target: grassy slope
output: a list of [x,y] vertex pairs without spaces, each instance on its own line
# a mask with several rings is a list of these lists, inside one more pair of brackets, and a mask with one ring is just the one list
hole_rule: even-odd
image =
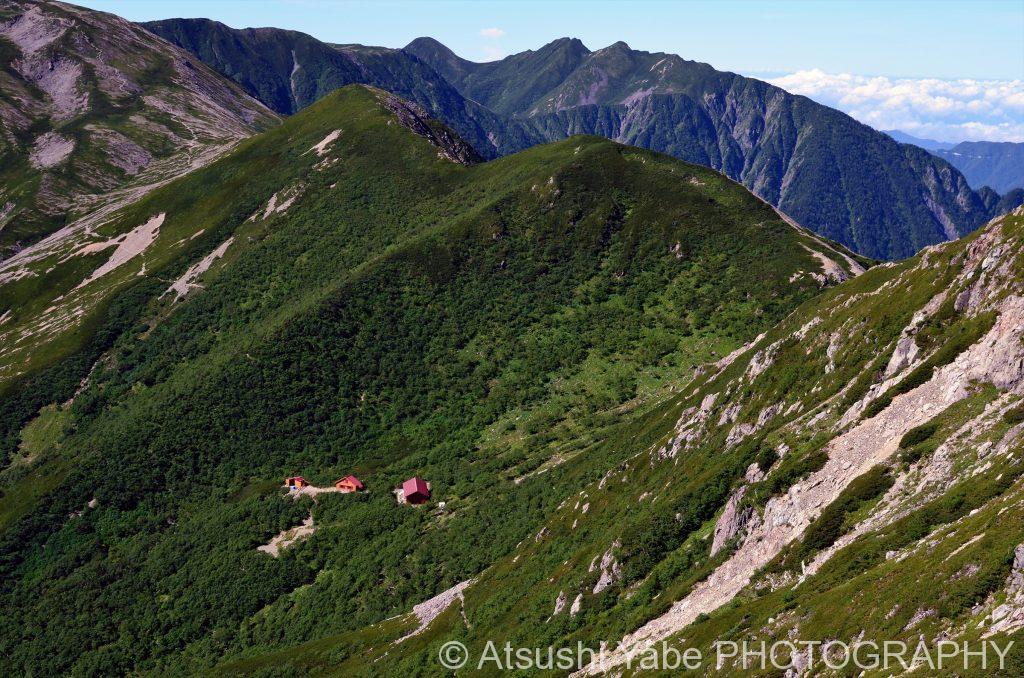
[[716,70],[707,64],[685,60],[675,55],[631,50],[622,41],[590,53],[577,41],[561,39],[540,48],[481,65],[461,60],[437,42],[421,38],[405,48],[431,64],[464,94],[505,115],[523,120],[549,141],[580,132],[598,134],[716,168],[743,183],[807,227],[871,257],[894,259],[909,257],[924,246],[946,240],[941,219],[949,218],[959,236],[971,232],[989,219],[1018,205],[1020,199],[997,212],[990,196],[973,191],[955,168],[914,146],[904,146],[842,113],[758,80]]
[[[223,652],[294,642],[366,626],[481,570],[514,547],[574,488],[664,433],[661,398],[698,363],[722,354],[772,324],[819,289],[810,276],[792,276],[819,266],[802,244],[823,247],[790,227],[739,186],[711,171],[593,137],[579,137],[467,169],[440,159],[428,142],[401,129],[367,89],[342,89],[216,163],[143,199],[108,228],[121,233],[160,212],[167,215],[156,242],[145,253],[88,287],[99,325],[106,305],[116,305],[118,322],[85,391],[76,398],[59,457],[71,469],[47,500],[25,508],[0,536],[4,657],[13,671],[121,671],[166,662],[164,670],[207,664]],[[315,507],[281,500],[272,488],[276,478],[298,470],[319,484],[355,470],[371,489],[367,496],[323,498]],[[235,244],[203,279],[205,289],[177,305],[161,294],[176,275],[231,235]],[[388,490],[414,471],[428,477],[448,513],[398,508]],[[254,548],[313,508],[319,532],[275,561]],[[247,222],[275,192],[301,186],[301,197],[283,214]],[[35,409],[71,395],[37,384]],[[307,151],[337,128],[342,132],[322,159]],[[4,492],[34,480],[31,472]],[[47,631],[40,620],[62,619]]]
[[[613,466],[614,457],[602,457],[608,475],[592,470],[592,480],[560,505],[542,529],[485,570],[457,603],[413,641],[393,646],[402,631],[376,627],[314,646],[300,645],[270,653],[257,649],[220,667],[220,672],[271,670],[288,675],[430,675],[441,643],[458,638],[478,658],[487,640],[523,647],[574,647],[577,640],[596,648],[598,641],[617,639],[664,612],[731,554],[709,556],[711,527],[725,498],[749,465],[784,442],[790,449],[782,461],[774,463],[766,480],[751,485],[745,502],[760,511],[766,501],[821,465],[810,461],[841,426],[837,423],[853,403],[866,396],[869,403],[885,392],[876,385],[902,329],[933,296],[949,292],[948,299],[917,332],[923,358],[896,376],[902,384],[923,366],[945,364],[992,324],[991,312],[954,310],[952,301],[973,279],[963,256],[976,241],[970,238],[897,265],[879,268],[806,303],[722,373],[696,382],[696,388],[621,427],[605,441],[609,448],[625,447],[640,454]],[[682,630],[672,641],[678,648],[699,647],[709,657],[714,640],[851,640],[862,633],[869,640],[951,637],[976,641],[985,630],[984,619],[1001,602],[1014,548],[1024,541],[1021,514],[1020,409],[1017,396],[977,382],[964,399],[935,414],[921,434],[904,438],[902,449],[843,493],[792,547],[762,569],[732,602]],[[801,566],[876,510],[887,510],[878,501],[897,476],[903,483],[887,505],[899,511],[838,551],[804,584],[796,584]],[[694,407],[712,393],[721,394],[693,445],[667,461],[660,456],[681,413],[681,424],[695,418]],[[766,406],[777,403],[784,407],[765,427],[731,449],[723,443],[733,424],[716,424],[725,408],[738,404],[737,424],[754,422]],[[1017,281],[1024,272],[1020,247],[1024,216],[1019,213],[990,228],[1002,232],[1007,244],[995,248]],[[607,550],[621,563],[622,577],[599,594],[591,593],[599,574],[591,565]],[[757,349],[777,346],[772,364],[755,379],[743,377]],[[927,465],[940,443],[948,443],[949,471]],[[580,613],[552,613],[560,593],[570,603],[581,594]],[[1016,675],[1023,658],[1018,650],[1004,675]],[[838,332],[840,350],[829,357],[828,346]],[[986,408],[1017,404],[1008,415]],[[894,562],[886,553],[903,551],[908,557]],[[794,335],[815,318],[802,340]],[[911,625],[911,618],[927,612],[923,622]],[[926,483],[928,468],[941,475]],[[978,267],[985,251],[970,264]]]

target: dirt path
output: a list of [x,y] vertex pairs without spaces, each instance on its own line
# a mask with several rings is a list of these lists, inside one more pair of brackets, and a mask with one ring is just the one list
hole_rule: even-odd
[[264,552],[274,557],[278,557],[280,551],[310,536],[315,532],[316,528],[312,514],[310,514],[300,525],[283,531],[276,536],[267,544],[257,547],[258,551]]

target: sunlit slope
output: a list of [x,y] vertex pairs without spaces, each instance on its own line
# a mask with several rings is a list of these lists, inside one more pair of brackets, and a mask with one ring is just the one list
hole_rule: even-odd
[[[230,673],[288,661],[311,674],[398,673],[434,666],[438,650],[448,639],[463,642],[478,659],[488,641],[522,647],[623,645],[603,665],[626,671],[625,658],[661,641],[714,658],[714,641],[901,641],[933,647],[941,639],[976,643],[983,639],[1015,642],[1003,675],[1017,675],[1024,663],[1021,645],[1024,622],[1024,484],[1024,400],[1023,212],[1017,210],[969,238],[934,248],[902,264],[878,267],[807,302],[755,342],[716,364],[661,407],[655,420],[637,418],[626,436],[608,441],[634,453],[619,463],[609,463],[558,505],[551,518],[507,555],[486,568],[416,638],[397,642],[418,622],[414,614],[403,619],[407,627],[383,626],[228,662],[221,669]],[[748,675],[738,661],[723,668],[723,674]]]
[[[206,665],[251,644],[265,648],[370,625],[481,571],[506,554],[589,476],[637,451],[632,427],[659,424],[658,401],[691,378],[697,365],[724,355],[833,282],[860,269],[851,258],[788,224],[742,187],[709,170],[593,137],[577,137],[481,165],[452,132],[383,91],[354,86],[334,93],[218,162],[145,198],[89,239],[56,244],[46,258],[18,263],[31,273],[6,284],[23,302],[9,307],[5,409],[6,442],[0,515],[4,660],[14,672],[109,671]],[[322,486],[355,471],[371,491],[364,496],[322,496],[316,505],[281,499],[274,486],[296,471]],[[447,513],[396,506],[389,489],[413,472],[425,476]],[[317,531],[275,558],[255,548],[312,511]],[[80,310],[79,319],[54,328],[47,320]]]

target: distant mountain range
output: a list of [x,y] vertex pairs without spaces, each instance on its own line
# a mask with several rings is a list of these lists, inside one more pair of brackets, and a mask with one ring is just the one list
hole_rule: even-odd
[[917,137],[898,130],[885,130],[884,133],[887,134],[895,140],[901,143],[912,144],[930,151],[942,150],[949,149],[955,146],[957,142],[947,142],[926,138]]
[[947,150],[938,149],[931,152],[946,160],[959,169],[973,187],[988,186],[1001,193],[1024,187],[1024,143],[975,141],[960,143]]
[[402,50],[322,43],[304,34],[275,29],[233,29],[207,19],[174,19],[144,24],[148,29],[186,49],[233,80],[276,111],[290,114],[338,86],[355,81],[375,85],[412,99],[451,126],[487,158],[584,132],[664,152],[723,172],[800,223],[867,256],[892,259],[908,256],[927,245],[959,237],[1024,201],[1024,190],[1001,196],[991,189],[973,190],[957,168],[915,146],[901,144],[835,110],[768,84],[668,54],[636,51],[621,42],[593,52],[577,39],[563,38],[542,47],[488,63],[467,62],[435,39],[419,38]]
[[890,130],[884,132],[900,143],[912,144],[922,148],[947,161],[959,170],[973,188],[978,189],[987,186],[1000,193],[1007,193],[1024,187],[1024,143],[983,141],[945,142],[916,137],[897,130]]

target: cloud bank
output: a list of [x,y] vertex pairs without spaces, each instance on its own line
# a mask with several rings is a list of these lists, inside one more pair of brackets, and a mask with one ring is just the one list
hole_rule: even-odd
[[800,94],[845,112],[860,121],[880,130],[897,129],[915,136],[953,142],[967,140],[1024,141],[1024,80],[980,80],[902,79],[844,74],[832,74],[816,69],[800,71],[768,81],[794,94]]
[[503,29],[497,28],[485,28],[480,30],[479,34],[483,37],[487,38],[496,39],[502,37],[505,33]]

